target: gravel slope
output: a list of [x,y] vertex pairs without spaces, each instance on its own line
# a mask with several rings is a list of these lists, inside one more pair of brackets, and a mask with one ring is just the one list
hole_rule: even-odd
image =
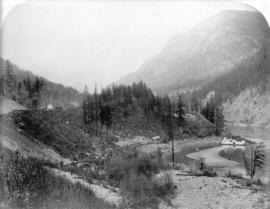
[[71,172],[61,171],[63,170],[49,168],[49,169],[52,173],[65,179],[73,183],[74,184],[78,183],[85,187],[93,191],[96,197],[104,200],[109,203],[116,205],[120,205],[122,202],[122,198],[119,193],[119,192],[116,188],[112,188],[107,185],[107,187],[105,187],[97,182],[94,185],[93,183],[91,184],[87,182],[82,178],[74,174],[69,173]]
[[159,209],[174,209],[178,208],[185,209],[252,209],[267,208],[262,205],[261,200],[263,198],[263,194],[261,192],[249,189],[244,187],[239,184],[234,180],[228,178],[218,177],[204,177],[182,176],[180,171],[172,171],[172,175],[177,186],[174,197],[171,200],[170,204],[163,202],[160,204]]

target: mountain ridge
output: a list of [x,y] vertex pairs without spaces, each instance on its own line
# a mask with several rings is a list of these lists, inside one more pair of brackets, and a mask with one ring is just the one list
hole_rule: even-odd
[[172,97],[182,94],[188,95],[191,101],[194,98],[199,101],[204,101],[209,92],[214,92],[216,102],[223,107],[223,112],[227,121],[236,124],[245,124],[257,126],[270,126],[270,112],[267,110],[270,103],[270,87],[269,83],[270,79],[270,32],[269,25],[264,16],[258,11],[233,11],[227,10],[216,14],[208,19],[202,21],[189,31],[179,35],[174,36],[165,46],[161,52],[152,59],[144,63],[136,72],[121,79],[117,82],[127,84],[142,80],[158,94],[168,94]]
[[[129,84],[133,82],[143,81],[152,88],[159,92],[161,90],[173,86],[172,89],[178,88],[182,87],[195,80],[202,80],[233,69],[238,65],[249,64],[244,62],[259,54],[267,36],[269,36],[269,26],[266,20],[262,14],[258,12],[248,11],[236,11],[228,10],[219,13],[200,23],[190,31],[183,34],[177,35],[169,41],[162,51],[154,58],[144,63],[136,72],[121,79],[117,83]],[[165,91],[166,94],[171,91]]]

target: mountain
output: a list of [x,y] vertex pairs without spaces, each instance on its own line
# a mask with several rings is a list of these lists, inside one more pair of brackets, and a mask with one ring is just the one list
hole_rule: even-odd
[[[19,67],[13,63],[8,60],[3,60],[5,59],[0,58],[0,79],[1,83],[0,88],[0,94],[4,95],[4,96],[17,101],[19,103],[25,105],[27,94],[24,88],[23,81],[29,77],[33,82],[36,76],[32,72],[23,70]],[[47,106],[50,102],[54,106],[64,106],[62,107],[71,106],[75,106],[79,105],[82,100],[82,94],[74,88],[54,83],[44,78],[41,79],[44,80],[44,85],[41,92],[41,99],[40,106],[43,107]]]
[[175,90],[179,89],[182,91],[189,89],[195,89],[212,80],[219,76],[236,69],[243,68],[253,68],[262,57],[265,43],[269,37],[269,27],[267,22],[263,15],[256,11],[245,11],[230,10],[223,11],[199,23],[192,30],[177,35],[171,39],[160,53],[152,59],[143,64],[136,72],[121,79],[116,83],[129,84],[133,82],[143,81],[157,92],[162,93],[171,93]]
[[268,23],[262,14],[257,11],[235,11],[223,11],[201,22],[189,32],[177,35],[171,39],[161,52],[151,60],[143,64],[138,71],[123,78],[117,82],[126,84],[142,80],[159,94],[169,94],[173,96],[179,93],[184,93],[191,96],[191,100],[194,98],[203,102],[210,95],[214,95],[217,102],[223,106],[223,110],[226,120],[235,124],[244,124],[248,125],[270,127],[270,110],[269,112],[270,101],[270,31]]

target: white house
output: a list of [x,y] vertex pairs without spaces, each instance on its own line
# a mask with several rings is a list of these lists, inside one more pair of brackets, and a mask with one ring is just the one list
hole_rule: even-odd
[[223,145],[236,145],[240,146],[238,145],[242,146],[246,144],[247,143],[243,140],[239,141],[234,139],[229,139],[225,137],[224,137],[221,143]]
[[50,103],[48,104],[46,109],[48,110],[52,110],[53,109],[53,105]]
[[155,136],[151,138],[154,140],[159,140],[160,138],[160,136]]

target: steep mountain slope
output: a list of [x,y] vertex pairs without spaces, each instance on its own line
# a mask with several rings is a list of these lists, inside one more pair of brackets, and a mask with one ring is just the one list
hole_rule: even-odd
[[232,122],[235,125],[251,125],[261,127],[270,127],[270,92],[268,91],[262,94],[256,89],[248,89],[244,91],[238,96],[232,102],[228,101],[224,104],[224,114],[228,122]]
[[123,78],[117,82],[127,84],[142,80],[151,87],[160,93],[169,93],[177,89],[183,91],[187,89],[195,89],[219,76],[238,68],[253,68],[256,63],[263,57],[264,46],[266,41],[269,36],[269,26],[262,14],[256,11],[223,11],[208,19],[200,23],[190,31],[176,36],[170,40],[161,53],[151,60],[142,65],[138,71]]
[[270,38],[265,51],[264,57],[260,67],[260,71],[257,74],[261,73],[262,75],[258,82],[254,83],[255,85],[251,86],[240,92],[240,94],[236,97],[229,100],[224,103],[224,114],[227,120],[236,124],[244,124],[256,126],[262,127],[261,126],[269,128],[270,126]]
[[[23,80],[28,77],[34,81],[35,75],[29,71],[23,70],[13,63],[7,60],[5,60],[0,57],[0,94],[4,94],[7,98],[8,97],[12,99],[16,98],[20,94],[25,94],[23,87]],[[45,84],[41,93],[41,106],[47,106],[50,102],[55,106],[72,106],[77,105],[81,102],[82,98],[82,94],[75,89],[71,87],[66,87],[63,85],[54,83],[44,78]],[[8,90],[8,88],[11,84],[7,77],[7,71],[10,71],[14,75],[16,82],[13,82],[12,91]],[[23,89],[19,93],[19,88]]]

